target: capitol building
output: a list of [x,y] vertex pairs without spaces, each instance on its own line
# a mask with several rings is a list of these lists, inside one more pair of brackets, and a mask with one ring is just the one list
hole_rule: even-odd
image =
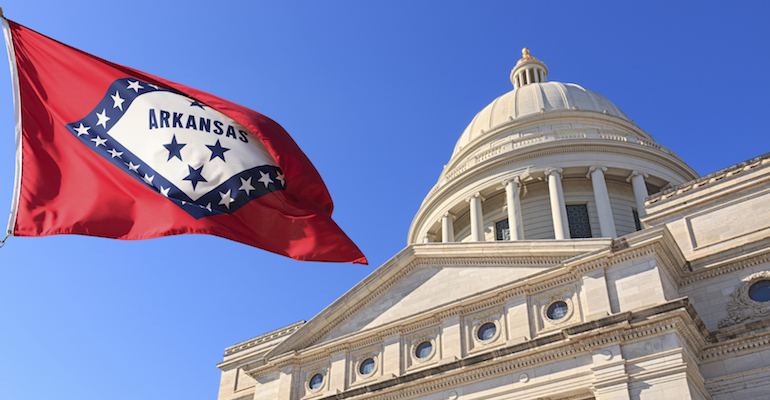
[[701,177],[678,156],[656,141],[606,97],[576,84],[548,81],[547,65],[525,50],[509,76],[514,89],[495,99],[472,118],[433,188],[423,188],[428,192],[409,228],[406,247],[310,320],[279,328],[225,349],[218,400],[403,400],[412,399],[451,400],[539,399],[546,400],[697,399],[730,400],[770,399],[770,154]]

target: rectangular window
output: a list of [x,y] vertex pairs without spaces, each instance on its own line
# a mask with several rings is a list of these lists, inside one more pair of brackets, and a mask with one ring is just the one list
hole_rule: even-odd
[[576,205],[566,205],[569,228],[570,236],[572,238],[591,238],[592,236],[589,219],[587,205],[585,204],[580,204]]
[[642,227],[637,210],[632,210],[633,214],[633,217],[635,225],[636,230],[638,231],[642,230]]
[[496,241],[507,241],[511,239],[508,219],[504,219],[495,223],[496,237]]

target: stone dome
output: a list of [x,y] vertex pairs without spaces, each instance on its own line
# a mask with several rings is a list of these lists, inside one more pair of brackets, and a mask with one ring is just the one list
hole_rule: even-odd
[[410,227],[408,243],[516,240],[558,240],[594,237],[616,238],[640,230],[639,217],[645,213],[645,197],[666,187],[689,181],[697,177],[697,173],[672,152],[656,142],[605,97],[575,84],[547,81],[548,67],[525,49],[510,76],[514,89],[496,99],[476,115],[461,136],[450,159],[444,167],[436,184],[426,196]]
[[[499,97],[479,112],[463,132],[454,149],[453,156],[470,143],[494,128],[531,114],[570,110],[602,113],[631,121],[623,112],[604,96],[575,84],[546,81],[547,69],[543,63],[530,56],[527,49],[526,54],[513,70],[510,77],[515,89]],[[533,72],[527,74],[528,70]]]

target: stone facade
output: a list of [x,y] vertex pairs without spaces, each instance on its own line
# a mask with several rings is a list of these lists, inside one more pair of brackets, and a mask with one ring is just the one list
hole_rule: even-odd
[[[770,399],[770,154],[700,178],[681,159],[654,141],[605,98],[578,86],[547,82],[547,66],[526,52],[511,74],[515,90],[499,98],[476,116],[461,137],[449,163],[414,218],[406,247],[310,321],[303,321],[226,348],[218,400],[391,399],[656,399]],[[591,232],[588,238],[570,238],[580,232]],[[571,204],[583,210],[575,216]]]

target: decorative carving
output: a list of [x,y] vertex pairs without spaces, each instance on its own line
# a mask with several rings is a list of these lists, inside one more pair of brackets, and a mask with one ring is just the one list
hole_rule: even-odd
[[758,302],[750,298],[749,293],[749,288],[755,283],[762,280],[770,280],[770,271],[763,271],[754,274],[744,279],[740,286],[731,294],[732,300],[727,304],[728,316],[718,323],[719,329],[742,323],[747,320],[766,317],[770,316],[770,302]]
[[285,336],[294,332],[304,325],[305,321],[303,320],[286,327],[259,336],[249,340],[227,348],[224,355],[228,356],[238,352],[255,346],[263,342]]

